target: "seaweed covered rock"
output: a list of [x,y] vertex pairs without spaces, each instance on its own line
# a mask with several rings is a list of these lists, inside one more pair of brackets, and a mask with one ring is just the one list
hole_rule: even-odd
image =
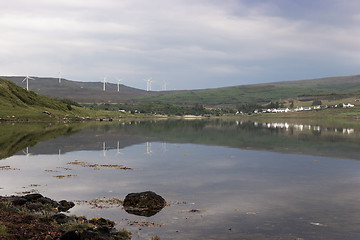
[[160,211],[165,207],[166,203],[165,199],[163,198],[159,195],[151,191],[145,191],[147,192],[135,193],[131,193],[126,196],[124,201],[123,204],[125,211],[131,214],[150,217],[154,215]]
[[57,202],[39,194],[30,194],[23,196],[0,196],[0,213],[1,225],[7,235],[0,234],[0,239],[31,239],[46,240],[50,239],[73,240],[127,240],[131,239],[131,233],[125,229],[121,230],[116,230],[114,221],[102,218],[96,218],[89,220],[82,216],[68,216],[58,211],[62,210],[66,210],[74,206],[74,203],[64,200]]
[[[115,224],[114,222],[107,219],[101,218],[95,218],[88,220],[84,217],[74,217],[72,224],[75,228],[64,232],[60,237],[60,240],[88,240],[86,239],[93,240],[127,240],[131,239],[131,233],[124,229],[119,231],[114,228]],[[82,227],[75,227],[79,223],[83,223],[79,225],[86,226],[82,224],[88,224],[86,228]]]
[[61,212],[65,212],[75,206],[76,205],[72,202],[66,201],[67,200],[62,200],[59,202],[53,200],[47,197],[45,197],[40,194],[36,193],[37,194],[29,194],[22,196],[18,196],[0,197],[0,201],[10,202],[15,206],[25,206],[28,210],[33,211],[39,211],[43,210],[47,205],[51,208],[56,209],[57,207],[57,211]]
[[58,211],[61,212],[65,212],[69,210],[70,209],[76,205],[72,202],[64,200],[62,200],[58,202]]

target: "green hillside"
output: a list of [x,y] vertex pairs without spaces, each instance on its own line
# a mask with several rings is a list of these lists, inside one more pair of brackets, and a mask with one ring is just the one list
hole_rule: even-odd
[[192,104],[215,105],[232,105],[248,103],[267,103],[271,101],[277,101],[290,98],[300,100],[325,99],[323,100],[348,98],[352,96],[356,97],[360,97],[360,75],[356,75],[352,76],[337,77],[317,79],[296,81],[279,82],[264,84],[248,85],[211,89],[174,92],[171,94],[165,94],[159,93],[156,95],[138,98],[139,101],[152,102],[161,102],[173,104]]
[[[121,85],[118,93],[116,84],[107,83],[106,87],[106,91],[103,91],[103,83],[99,82],[86,82],[72,81],[63,79],[60,84],[57,78],[42,78],[34,77],[35,80],[29,81],[30,89],[39,94],[55,98],[67,98],[82,103],[146,103],[153,102],[184,105],[193,105],[198,104],[208,106],[215,106],[234,105],[250,103],[267,103],[271,101],[280,101],[290,99],[297,101],[310,101],[315,99],[326,100],[339,100],[350,97],[359,98],[360,94],[360,75],[355,75],[351,76],[333,77],[317,79],[268,83],[209,89],[197,90],[167,91],[146,91]],[[4,77],[20,86],[25,88],[24,77]]]
[[[153,93],[120,84],[118,93],[117,84],[111,83],[106,83],[106,91],[103,91],[103,83],[99,82],[87,82],[73,81],[62,79],[60,84],[58,78],[40,77],[33,77],[34,80],[29,80],[29,89],[39,94],[50,97],[60,99],[66,98],[71,99],[77,102],[86,103],[122,102],[127,101],[130,99],[145,95],[150,95]],[[16,83],[18,86],[25,87],[26,83],[22,80],[26,77],[20,76],[5,76],[1,77]]]
[[69,111],[66,104],[56,100],[46,97],[40,95],[32,91],[28,91],[5,79],[0,79],[0,118],[13,118],[24,117],[43,116],[40,118],[48,118],[51,116],[42,112],[44,111],[60,113],[61,112],[63,113]]
[[0,120],[47,120],[45,121],[54,120],[61,120],[64,118],[72,119],[85,117],[94,118],[123,117],[127,114],[120,114],[116,112],[102,111],[97,111],[75,106],[63,101],[53,99],[25,89],[8,80],[0,78]]

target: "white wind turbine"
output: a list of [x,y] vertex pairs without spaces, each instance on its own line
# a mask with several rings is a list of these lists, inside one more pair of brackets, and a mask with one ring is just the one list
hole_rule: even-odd
[[152,152],[151,147],[151,142],[146,142],[146,154],[151,155]]
[[122,79],[118,79],[117,86],[117,91],[120,92],[120,83]]
[[23,152],[25,155],[27,159],[31,154],[30,152],[29,154],[29,147],[26,147],[25,151],[24,149]]
[[58,80],[60,85],[61,83],[61,72],[59,72],[59,79]]
[[164,91],[168,90],[167,89],[167,83],[164,79],[162,87],[163,92]]
[[106,89],[106,86],[107,82],[106,81],[106,77],[104,77],[103,84],[103,91],[107,90]]
[[151,91],[151,84],[152,80],[151,82],[152,78],[148,78],[150,79],[147,79],[147,91]]
[[121,154],[120,149],[121,145],[120,147],[120,141],[117,141],[117,151],[116,155]]
[[103,156],[106,157],[106,144],[104,140],[103,145]]
[[35,80],[35,79],[28,76],[26,76],[23,80],[22,82],[26,81],[26,88],[28,92],[29,90],[29,80]]

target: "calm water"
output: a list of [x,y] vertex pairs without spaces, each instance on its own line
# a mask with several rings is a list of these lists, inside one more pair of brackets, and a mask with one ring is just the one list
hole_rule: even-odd
[[[132,231],[134,239],[148,239],[156,234],[162,239],[360,239],[360,129],[352,127],[331,127],[299,124],[208,121],[161,121],[157,122],[144,122],[108,123],[80,125],[48,125],[34,126],[22,124],[0,124],[0,131],[10,137],[0,143],[3,158],[0,163],[0,195],[20,194],[24,192],[37,192],[57,200],[66,199],[80,202],[68,213],[93,217],[106,217],[116,222],[118,228],[126,228]],[[152,217],[137,216],[126,213],[120,206],[108,204],[99,209],[83,202],[95,199],[124,199],[128,193],[152,190],[165,198],[170,205]],[[15,155],[9,156],[4,149],[17,149]],[[37,134],[29,129],[43,129],[45,133]],[[118,164],[132,170],[117,169]]]

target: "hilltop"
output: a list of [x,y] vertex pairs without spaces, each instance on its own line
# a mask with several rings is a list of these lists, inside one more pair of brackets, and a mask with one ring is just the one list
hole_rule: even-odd
[[[50,97],[60,99],[64,99],[64,98],[73,100],[77,102],[85,103],[116,102],[130,101],[132,99],[146,95],[151,95],[151,93],[143,90],[130,87],[120,84],[119,93],[117,90],[117,84],[109,83],[106,84],[106,91],[103,91],[103,83],[99,82],[89,82],[73,81],[65,79],[62,79],[60,84],[58,78],[42,77],[32,77],[35,79],[29,81],[29,89],[39,94]],[[7,79],[15,83],[19,86],[25,87],[26,83],[21,81],[26,77],[20,76],[4,76],[3,78]]]
[[[117,113],[106,111],[98,111],[82,108],[84,107],[77,106],[76,102],[72,102],[71,100],[58,100],[43,96],[33,91],[28,91],[8,80],[0,78],[0,120],[47,120],[62,120],[63,118],[72,119],[76,119],[85,117],[92,118],[104,118],[119,117],[119,113]],[[122,114],[120,115],[124,116],[127,114]]]
[[22,118],[32,118],[35,116],[41,116],[41,118],[49,118],[51,112],[57,113],[61,112],[64,113],[69,112],[71,107],[68,107],[68,105],[58,100],[55,100],[38,94],[32,91],[28,91],[7,80],[0,78],[0,99],[1,103],[0,110],[0,118],[18,118],[20,114]]
[[[310,101],[315,99],[324,100],[339,100],[345,98],[353,97],[358,98],[360,95],[360,75],[354,75],[350,76],[344,76],[315,79],[257,84],[208,89],[196,90],[166,91],[146,91],[130,87],[120,84],[120,92],[117,92],[117,84],[108,83],[105,92],[103,90],[103,83],[99,82],[86,82],[72,81],[63,79],[60,84],[57,78],[40,78],[36,77],[30,84],[30,89],[40,94],[55,98],[66,98],[83,103],[146,103],[153,102],[184,105],[192,105],[199,104],[207,106],[235,106],[239,104],[253,103],[264,104],[273,101],[289,100],[302,101]],[[5,77],[20,86],[26,86],[22,81],[24,77]]]
[[333,77],[317,79],[268,83],[261,84],[245,85],[229,87],[210,89],[175,92],[171,94],[164,94],[160,93],[152,96],[144,96],[137,99],[140,101],[163,102],[173,104],[186,104],[184,105],[200,104],[214,106],[223,105],[232,105],[252,103],[263,104],[273,101],[289,100],[302,101],[311,101],[316,99],[321,100],[339,100],[345,98],[360,96],[360,75],[352,75],[354,76]]

